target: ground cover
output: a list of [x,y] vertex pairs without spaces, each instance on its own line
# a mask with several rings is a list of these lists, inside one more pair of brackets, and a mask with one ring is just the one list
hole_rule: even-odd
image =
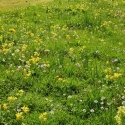
[[103,0],[103,2],[99,0],[94,1],[92,0],[54,0],[53,2],[43,3],[39,5],[29,6],[23,9],[19,8],[12,11],[4,12],[0,12],[0,124],[3,125],[92,125],[124,125],[125,117],[125,83],[125,69],[125,2],[121,0],[117,2],[115,1]]

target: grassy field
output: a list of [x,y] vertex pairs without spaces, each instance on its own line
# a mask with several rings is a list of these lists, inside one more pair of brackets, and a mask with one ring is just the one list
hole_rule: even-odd
[[117,1],[105,0],[86,0],[54,0],[54,1],[26,7],[22,9],[22,8],[15,9],[12,11],[3,12],[4,8],[0,13],[0,125],[118,125],[125,125],[125,2],[121,0]]
[[2,10],[6,11],[18,8],[23,7],[24,7],[34,4],[38,4],[39,2],[39,4],[44,2],[48,2],[51,0],[0,0],[0,11],[4,11]]

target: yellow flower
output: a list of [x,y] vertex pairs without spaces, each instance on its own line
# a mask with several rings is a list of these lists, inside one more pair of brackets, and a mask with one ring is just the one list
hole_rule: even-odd
[[34,51],[34,56],[39,56],[40,54],[41,53],[35,52]]
[[117,115],[114,117],[116,121],[118,124],[118,125],[122,125],[122,121],[121,118]]
[[74,50],[74,48],[70,48],[69,51],[71,54]]
[[47,118],[43,118],[42,121],[45,122],[47,121]]
[[27,106],[24,106],[20,108],[22,109],[24,113],[28,113],[30,111],[28,107]]
[[122,125],[122,117],[124,117],[125,115],[125,106],[120,106],[119,108],[118,106],[118,111],[116,116],[114,117],[116,121],[118,124],[118,125]]
[[66,39],[70,40],[71,39],[70,35],[66,35]]
[[20,89],[22,90],[17,91],[20,93],[24,93],[24,90]]
[[106,73],[111,73],[112,71],[112,69],[110,68],[108,68],[104,70]]
[[121,77],[123,75],[120,73],[114,73],[114,77],[117,78]]
[[58,81],[63,81],[63,78],[58,78]]
[[46,122],[47,121],[46,114],[47,116],[47,112],[43,112],[45,113],[40,114],[39,119],[44,122]]
[[17,114],[16,112],[16,120],[21,120],[25,117],[22,116],[23,113],[22,112],[18,112]]
[[22,47],[22,51],[25,51],[27,47],[27,45],[23,45]]
[[108,79],[110,78],[110,75],[106,75],[105,78]]
[[21,89],[21,91],[20,89],[16,95],[18,96],[22,96],[24,92],[25,91]]
[[9,29],[9,32],[14,33],[17,31],[14,29]]
[[5,111],[7,108],[7,104],[5,102],[2,106],[2,107]]
[[10,98],[9,96],[7,100],[9,101],[13,101],[17,100],[17,97],[10,96]]

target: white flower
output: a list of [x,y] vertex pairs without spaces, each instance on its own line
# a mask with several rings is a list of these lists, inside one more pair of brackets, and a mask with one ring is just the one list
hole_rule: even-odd
[[72,98],[72,96],[70,95],[66,98]]
[[86,109],[81,110],[85,113],[86,111]]
[[103,102],[99,103],[102,105],[105,103]]
[[122,105],[125,106],[125,101],[124,102],[123,100]]
[[93,113],[94,111],[94,109],[90,109],[90,112]]
[[51,109],[50,114],[52,114],[53,116],[54,112],[53,109],[52,111]]
[[105,109],[103,108],[105,107],[100,107],[101,110]]
[[120,97],[123,99],[125,99],[125,96]]
[[102,97],[101,98],[102,101],[106,99],[105,98],[104,96]]
[[16,54],[12,53],[12,57],[13,56]]
[[98,103],[98,100],[94,100],[94,103]]

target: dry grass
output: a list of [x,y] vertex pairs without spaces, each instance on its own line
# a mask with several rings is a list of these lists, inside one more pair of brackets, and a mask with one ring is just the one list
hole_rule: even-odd
[[0,0],[0,11],[6,11],[14,9],[20,7],[24,7],[28,5],[36,4],[44,2],[48,2],[51,0]]

